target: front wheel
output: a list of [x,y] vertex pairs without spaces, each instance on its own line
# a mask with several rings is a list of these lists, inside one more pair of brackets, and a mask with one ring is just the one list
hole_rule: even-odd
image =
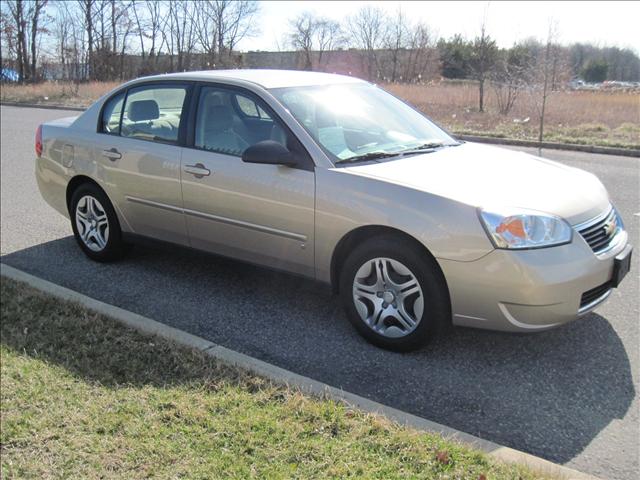
[[423,346],[440,326],[446,325],[450,319],[449,297],[444,279],[435,261],[425,252],[403,239],[391,236],[371,239],[358,247],[348,256],[341,273],[340,284],[340,295],[349,320],[366,339],[381,347],[398,351],[409,351]]
[[75,238],[80,247],[87,256],[95,261],[104,262],[116,260],[122,256],[124,249],[120,227],[116,214],[107,196],[97,187],[91,184],[83,184],[74,191],[71,200],[70,217]]

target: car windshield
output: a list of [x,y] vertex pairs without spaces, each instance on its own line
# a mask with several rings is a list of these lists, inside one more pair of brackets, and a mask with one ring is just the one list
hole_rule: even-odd
[[271,91],[284,105],[300,124],[304,127],[336,164],[362,160],[372,160],[444,147],[459,143],[420,113],[382,89],[367,83],[353,83],[322,86],[277,88]]

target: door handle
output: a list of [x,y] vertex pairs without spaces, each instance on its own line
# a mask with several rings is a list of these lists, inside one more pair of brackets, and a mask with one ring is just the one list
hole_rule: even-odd
[[197,178],[201,178],[205,176],[209,176],[211,173],[211,171],[205,167],[202,163],[198,163],[194,165],[185,165],[184,171],[193,175]]
[[120,159],[122,156],[120,152],[115,148],[112,148],[108,150],[103,150],[103,156],[107,157],[109,160],[114,161]]

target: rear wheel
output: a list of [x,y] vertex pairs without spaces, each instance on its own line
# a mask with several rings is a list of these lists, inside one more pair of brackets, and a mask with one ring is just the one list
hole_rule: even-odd
[[340,295],[349,320],[364,337],[376,345],[392,350],[406,351],[418,348],[426,343],[436,330],[449,322],[450,314],[448,291],[440,270],[433,259],[410,242],[394,236],[385,236],[369,240],[356,248],[348,257],[341,272],[340,283]]
[[122,241],[122,235],[116,214],[107,196],[95,185],[89,183],[79,186],[74,192],[71,199],[70,217],[75,238],[80,247],[87,256],[95,261],[104,262],[112,261],[121,257],[124,252],[124,245]]

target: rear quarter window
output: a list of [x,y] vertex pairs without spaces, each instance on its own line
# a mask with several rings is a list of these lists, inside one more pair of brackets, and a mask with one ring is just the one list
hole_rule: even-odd
[[102,114],[100,131],[107,134],[116,135],[120,135],[120,120],[125,94],[123,92],[110,99],[103,108]]

